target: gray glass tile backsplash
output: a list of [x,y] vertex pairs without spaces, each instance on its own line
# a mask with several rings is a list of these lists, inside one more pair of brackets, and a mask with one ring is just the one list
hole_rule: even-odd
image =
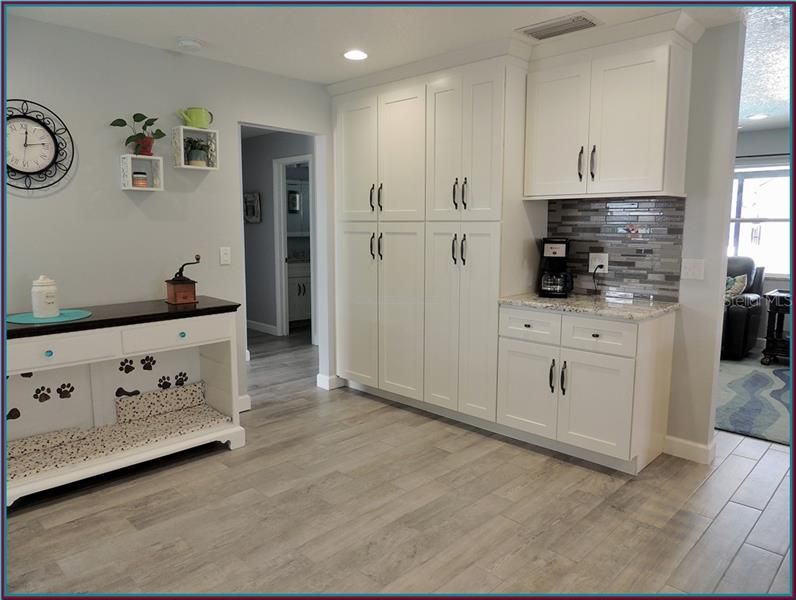
[[647,298],[652,295],[658,300],[678,301],[685,206],[685,198],[659,198],[551,200],[548,204],[548,235],[570,238],[568,264],[574,276],[574,293],[593,293],[594,288],[588,266],[589,252],[604,252],[609,254],[609,273],[597,276],[598,288],[603,295],[628,296]]

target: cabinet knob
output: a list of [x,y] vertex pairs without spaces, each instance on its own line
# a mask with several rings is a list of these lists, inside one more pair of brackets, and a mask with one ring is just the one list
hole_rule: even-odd
[[183,331],[180,331],[178,335],[179,335],[180,338],[186,338],[187,336],[187,332]]
[[54,351],[50,349],[49,349],[44,352],[44,356],[48,358],[50,358],[54,356]]

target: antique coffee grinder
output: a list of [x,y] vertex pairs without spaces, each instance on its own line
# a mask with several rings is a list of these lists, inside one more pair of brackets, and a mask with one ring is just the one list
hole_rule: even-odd
[[196,281],[186,277],[183,273],[184,268],[189,265],[200,263],[200,255],[196,253],[194,262],[187,262],[182,264],[172,279],[166,280],[167,294],[167,303],[176,305],[196,303]]

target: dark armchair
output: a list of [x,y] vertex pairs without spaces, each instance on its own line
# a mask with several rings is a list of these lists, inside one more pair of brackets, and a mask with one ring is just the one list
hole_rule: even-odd
[[740,360],[744,358],[757,342],[760,329],[760,322],[764,312],[763,286],[765,267],[755,267],[754,261],[748,257],[728,257],[727,277],[731,277],[746,274],[748,283],[743,293],[730,299],[725,300],[725,310],[723,327],[721,359]]

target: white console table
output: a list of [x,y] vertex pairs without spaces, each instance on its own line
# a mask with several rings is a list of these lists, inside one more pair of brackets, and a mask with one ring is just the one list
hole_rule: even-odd
[[[232,450],[245,444],[245,433],[239,422],[235,313],[239,304],[213,298],[200,296],[196,305],[171,306],[161,300],[91,307],[92,316],[86,319],[59,324],[7,326],[7,375],[31,378],[46,371],[87,365],[91,392],[88,414],[89,427],[112,422],[115,418],[114,399],[106,394],[98,394],[94,366],[104,362],[107,371],[109,361],[126,361],[130,365],[142,363],[141,356],[191,349],[198,355],[196,376],[205,382],[205,402],[230,420],[202,430],[33,475],[6,481],[6,506],[23,496],[212,442],[225,442]],[[10,393],[5,407],[9,436],[13,438],[14,420],[8,420],[9,411],[14,411],[15,399]],[[49,390],[54,398],[48,402],[57,403],[56,390]],[[34,410],[40,405],[32,403]]]

